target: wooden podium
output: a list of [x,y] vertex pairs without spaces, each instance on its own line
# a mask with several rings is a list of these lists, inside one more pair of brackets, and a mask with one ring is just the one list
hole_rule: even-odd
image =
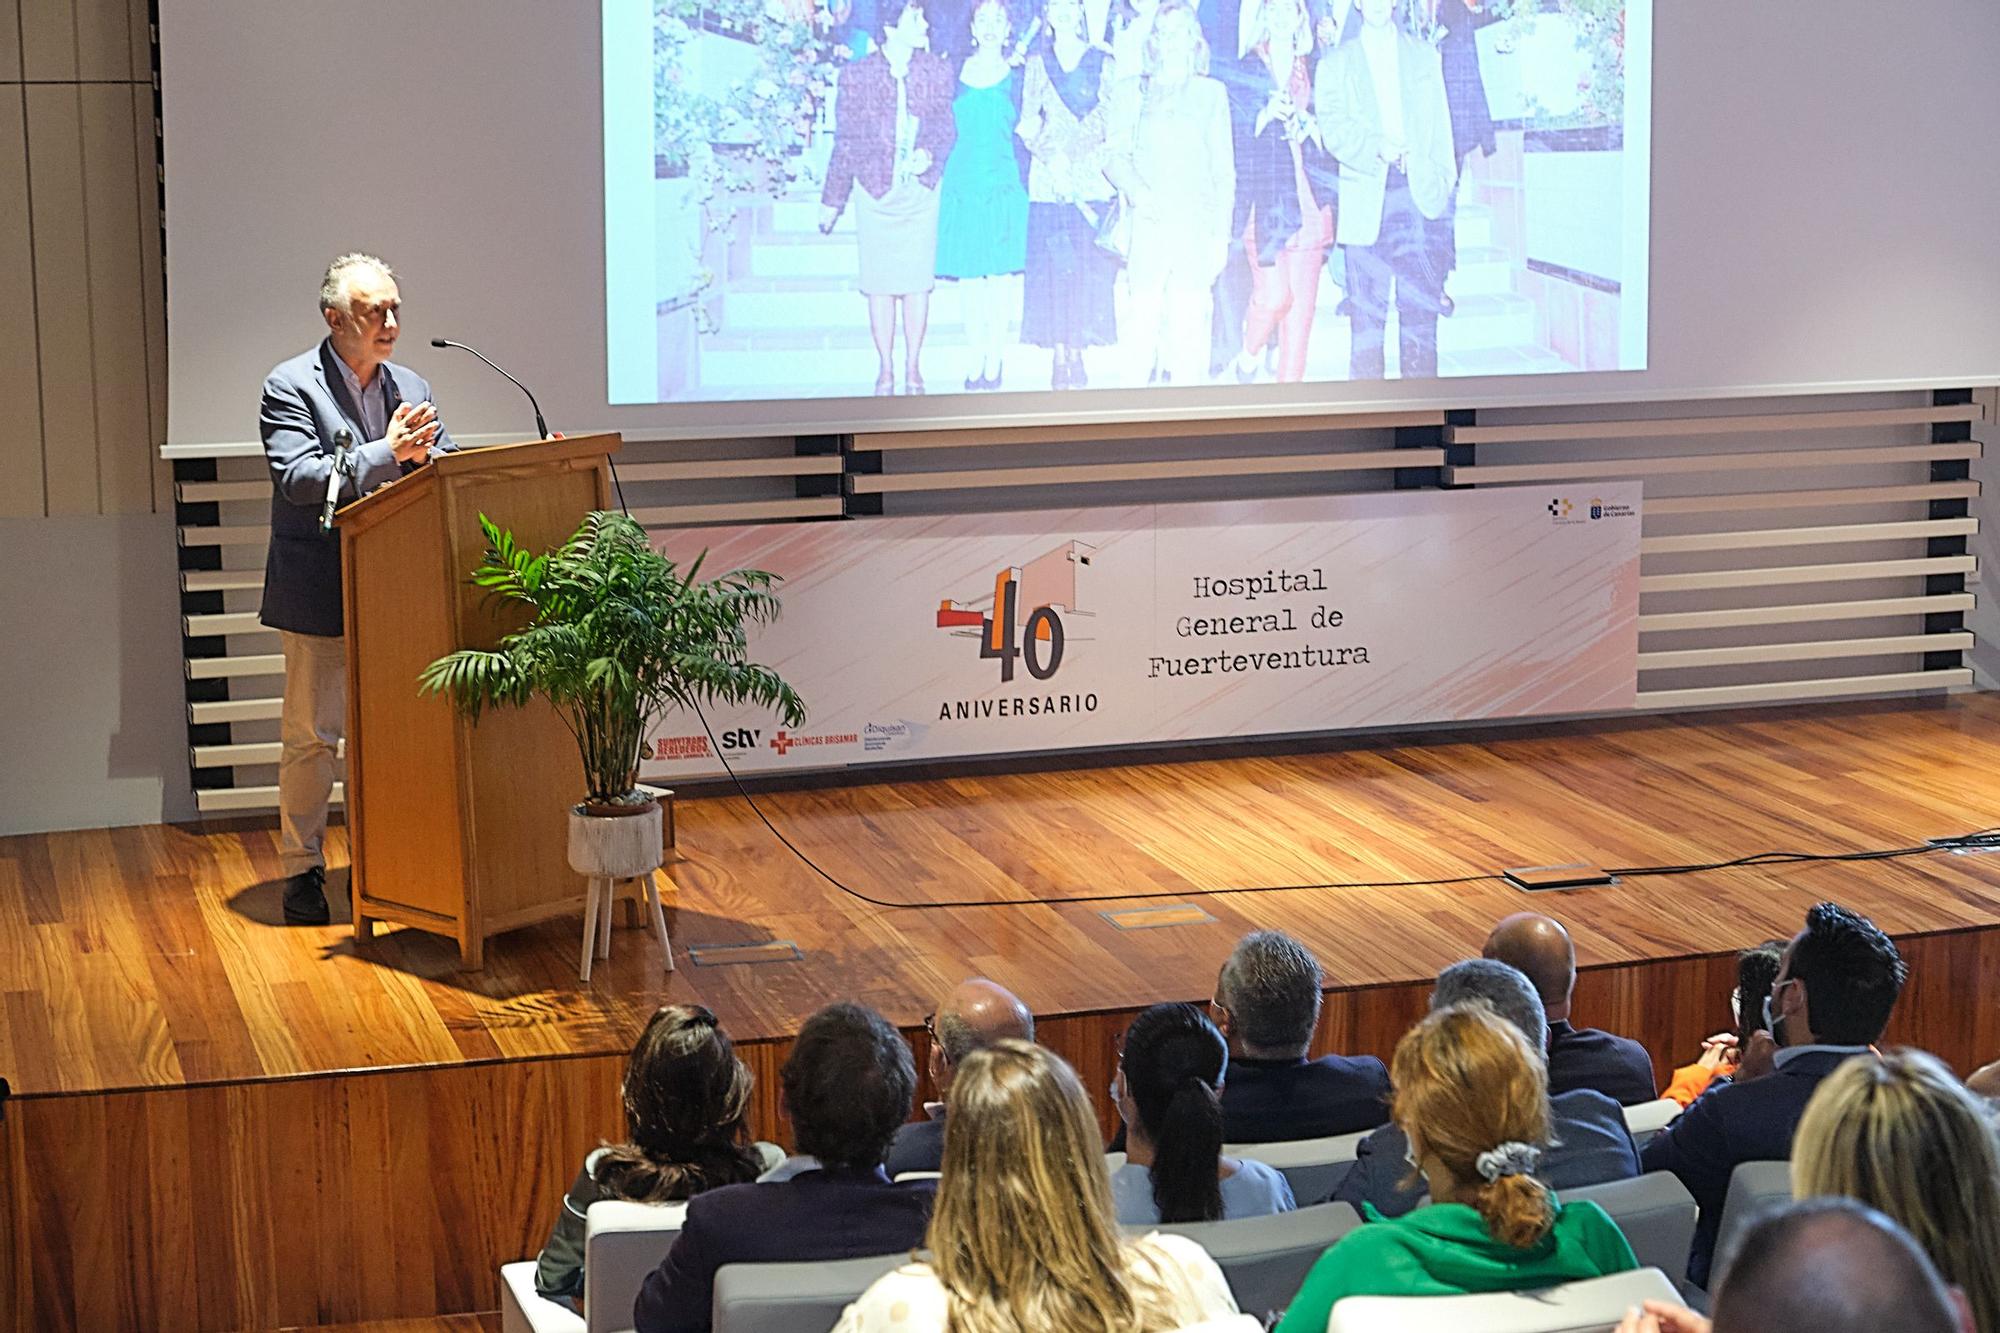
[[456,938],[465,967],[481,968],[486,937],[553,916],[583,911],[585,882],[567,863],[567,810],[583,794],[583,775],[574,740],[554,711],[543,704],[487,711],[474,726],[446,697],[418,694],[418,674],[433,660],[460,647],[488,647],[521,622],[522,609],[497,610],[469,579],[487,547],[478,520],[482,512],[531,550],[545,550],[568,539],[588,511],[610,507],[609,455],[621,446],[621,436],[608,434],[465,450],[449,454],[340,510],[348,692],[346,814],[352,852],[351,895],[357,941],[372,939],[377,920],[408,925]]

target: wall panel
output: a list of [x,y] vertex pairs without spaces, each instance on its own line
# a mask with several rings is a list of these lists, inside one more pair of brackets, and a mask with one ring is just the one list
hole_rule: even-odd
[[74,0],[18,0],[23,77],[34,82],[72,81],[77,78],[76,21]]
[[138,197],[133,187],[140,159],[135,140],[134,99],[140,90],[128,82],[81,86],[84,183],[97,453],[102,508],[105,513],[149,512],[153,507],[153,462],[143,265],[141,255],[144,238]]
[[85,82],[126,82],[132,80],[132,16],[130,0],[69,0],[75,11],[76,77]]
[[76,84],[30,85],[26,90],[31,216],[34,246],[47,503],[51,516],[101,513],[89,301],[89,265],[82,153],[81,90]]
[[0,0],[0,83],[18,81],[21,76],[20,45],[20,0]]
[[[0,403],[7,404],[4,422],[0,422],[0,518],[43,515],[45,507],[34,269],[29,227],[29,206],[23,90],[17,85],[0,88]],[[0,6],[0,27],[13,23],[8,10]]]

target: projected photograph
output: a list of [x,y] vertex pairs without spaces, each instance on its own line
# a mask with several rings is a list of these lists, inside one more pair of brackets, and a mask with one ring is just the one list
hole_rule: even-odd
[[604,0],[606,279],[610,401],[623,404],[1353,381],[1644,369],[1646,361],[1651,0],[981,0]]

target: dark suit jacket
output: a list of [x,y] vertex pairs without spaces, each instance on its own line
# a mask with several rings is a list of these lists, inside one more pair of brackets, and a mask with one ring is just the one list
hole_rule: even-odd
[[1359,1132],[1386,1122],[1391,1091],[1387,1069],[1378,1057],[1328,1055],[1315,1061],[1230,1058],[1221,1095],[1225,1141],[1235,1143],[1277,1142]]
[[[344,633],[339,532],[321,534],[318,522],[333,462],[335,433],[343,426],[353,433],[358,473],[342,481],[339,503],[345,504],[403,473],[386,440],[368,441],[358,406],[352,402],[329,340],[316,347],[276,366],[265,379],[260,407],[260,431],[273,482],[269,543],[260,620],[271,628],[324,636]],[[419,404],[432,396],[427,382],[406,367],[386,362],[377,374],[386,375],[390,410],[403,403]],[[441,426],[431,454],[455,448]]]
[[1844,1052],[1806,1052],[1760,1079],[1714,1087],[1647,1143],[1640,1156],[1644,1171],[1672,1171],[1693,1195],[1700,1210],[1687,1277],[1698,1286],[1707,1286],[1720,1219],[1732,1171],[1743,1162],[1788,1159],[1797,1123],[1819,1081],[1852,1055]]
[[934,1118],[905,1123],[897,1131],[891,1145],[884,1170],[892,1177],[907,1172],[936,1172],[941,1170],[945,1131],[945,1121],[941,1113]]
[[785,1181],[729,1186],[703,1193],[691,1199],[683,1228],[661,1265],[646,1280],[633,1310],[637,1333],[705,1333],[711,1326],[714,1275],[724,1264],[828,1260],[890,1254],[921,1247],[935,1191],[929,1181],[896,1185],[879,1169],[869,1174],[824,1170],[809,1171]]
[[1634,1040],[1595,1029],[1575,1029],[1566,1020],[1549,1023],[1548,1056],[1549,1092],[1553,1095],[1582,1088],[1595,1089],[1623,1105],[1634,1105],[1654,1100],[1660,1095],[1651,1060],[1644,1047]]
[[[1639,1155],[1618,1102],[1591,1090],[1577,1090],[1551,1097],[1552,1125],[1557,1142],[1546,1149],[1535,1177],[1555,1190],[1575,1188],[1631,1178],[1640,1174]],[[1355,1163],[1332,1197],[1357,1206],[1371,1202],[1384,1217],[1399,1217],[1417,1207],[1429,1192],[1421,1178],[1407,1188],[1401,1183],[1411,1172],[1405,1156],[1409,1140],[1400,1128],[1391,1122],[1362,1141]]]
[[[897,89],[886,58],[880,51],[845,66],[839,74],[835,104],[835,138],[822,195],[823,205],[844,209],[856,181],[877,200],[887,194],[893,183]],[[906,75],[907,110],[918,122],[914,146],[928,150],[932,162],[916,179],[926,188],[937,189],[957,131],[952,105],[957,82],[947,61],[925,50],[913,53]]]

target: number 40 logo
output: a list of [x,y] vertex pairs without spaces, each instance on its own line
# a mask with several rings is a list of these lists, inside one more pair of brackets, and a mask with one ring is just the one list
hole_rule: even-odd
[[1038,606],[1028,616],[1017,641],[1018,584],[1009,570],[1002,574],[996,588],[994,613],[981,621],[981,658],[999,659],[1002,683],[1014,680],[1016,658],[1020,659],[1033,679],[1048,680],[1060,667],[1064,650],[1065,631],[1060,615],[1050,606]]

